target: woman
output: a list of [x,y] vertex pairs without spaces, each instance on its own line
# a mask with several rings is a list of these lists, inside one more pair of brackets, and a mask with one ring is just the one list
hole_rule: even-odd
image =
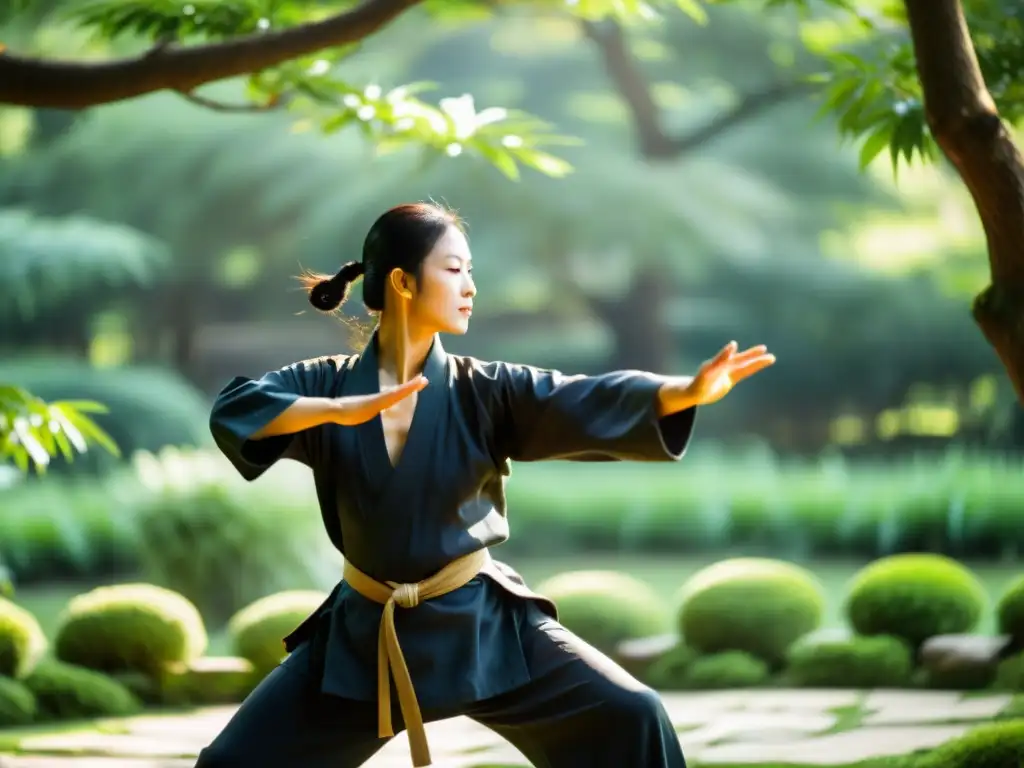
[[511,461],[680,460],[691,435],[697,406],[721,399],[736,382],[775,362],[762,346],[740,353],[730,343],[692,379],[623,371],[588,377],[445,354],[438,333],[466,333],[476,294],[467,239],[456,215],[432,204],[399,205],[379,218],[365,238],[362,261],[345,264],[335,276],[306,278],[310,302],[322,312],[337,310],[361,275],[364,303],[380,317],[372,338],[360,355],[327,357],[297,363],[254,380],[236,377],[220,394],[212,410],[211,428],[218,445],[246,479],[255,479],[281,457],[310,465],[327,534],[346,559],[343,579],[320,608],[284,641],[289,655],[256,689],[199,759],[198,767],[351,768],[362,765],[399,730],[408,730],[414,766],[431,765],[422,723],[464,714],[503,735],[535,765],[555,768],[685,768],[677,735],[657,695],[559,624],[554,604],[531,591],[511,568],[489,557],[489,548],[508,539],[504,485]]

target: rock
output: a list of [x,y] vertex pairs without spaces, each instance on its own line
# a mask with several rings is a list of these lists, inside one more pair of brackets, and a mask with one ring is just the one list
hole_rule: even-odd
[[919,661],[926,674],[929,687],[968,690],[985,688],[992,683],[1005,650],[1011,644],[1011,638],[1007,635],[993,637],[967,634],[939,635],[926,641],[919,652]]
[[252,664],[245,659],[237,657],[202,657],[168,673],[161,682],[164,701],[169,704],[187,704],[202,705],[236,703],[242,701],[254,686],[254,670]]
[[628,672],[637,678],[644,678],[651,665],[663,658],[671,652],[682,646],[680,636],[673,634],[660,635],[624,641],[617,646],[611,657]]

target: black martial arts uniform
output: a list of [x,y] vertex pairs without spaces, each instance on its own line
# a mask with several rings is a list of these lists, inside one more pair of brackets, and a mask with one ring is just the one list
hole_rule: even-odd
[[[584,461],[670,461],[682,458],[693,430],[695,408],[659,420],[655,396],[665,378],[634,370],[587,377],[447,354],[436,337],[422,371],[429,384],[420,392],[404,449],[392,467],[379,416],[359,426],[322,425],[296,434],[254,440],[250,437],[301,397],[338,397],[379,392],[376,333],[360,355],[319,358],[291,365],[255,380],[237,377],[217,396],[210,425],[218,446],[247,480],[256,479],[279,458],[293,458],[311,467],[324,524],[332,543],[358,570],[381,582],[416,583],[463,555],[505,541],[509,535],[504,487],[511,461],[565,460]],[[494,560],[477,577],[456,591],[396,613],[396,629],[425,722],[464,714],[490,727],[523,752],[534,765],[550,768],[685,768],[676,733],[657,695],[560,625],[552,602],[530,590],[511,567]],[[341,581],[321,606],[284,641],[290,656],[250,695],[220,735],[202,753],[197,767],[356,768],[385,745],[376,727],[377,644],[382,608]],[[392,694],[395,730],[403,725]]]

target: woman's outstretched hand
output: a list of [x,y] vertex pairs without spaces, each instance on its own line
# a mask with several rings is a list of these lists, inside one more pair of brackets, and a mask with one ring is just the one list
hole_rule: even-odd
[[717,354],[703,364],[689,385],[689,394],[698,405],[705,405],[717,402],[730,392],[737,383],[774,364],[775,356],[767,352],[766,346],[760,345],[738,352],[737,342],[730,342]]
[[332,422],[346,426],[355,426],[366,422],[408,397],[422,390],[429,383],[425,376],[420,375],[402,384],[387,388],[378,393],[365,395],[347,396],[335,399],[332,417]]

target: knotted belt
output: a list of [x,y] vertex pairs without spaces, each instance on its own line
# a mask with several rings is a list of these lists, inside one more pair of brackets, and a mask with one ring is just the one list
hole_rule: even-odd
[[418,583],[404,584],[389,581],[382,584],[362,572],[345,559],[343,579],[360,595],[384,606],[379,632],[378,649],[378,711],[379,737],[385,738],[394,736],[391,714],[390,681],[393,673],[401,712],[408,734],[413,764],[417,768],[432,765],[422,716],[405,659],[398,641],[395,625],[395,607],[413,608],[423,601],[439,597],[459,589],[475,577],[489,563],[490,555],[486,548],[454,560],[434,575]]

